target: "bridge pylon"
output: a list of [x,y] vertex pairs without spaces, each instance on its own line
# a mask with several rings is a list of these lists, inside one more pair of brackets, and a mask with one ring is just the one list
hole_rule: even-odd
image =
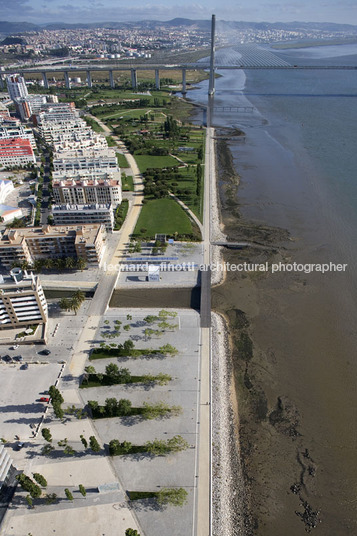
[[216,19],[214,14],[212,15],[211,30],[211,44],[210,67],[209,88],[208,93],[209,95],[213,95],[215,91],[215,25]]

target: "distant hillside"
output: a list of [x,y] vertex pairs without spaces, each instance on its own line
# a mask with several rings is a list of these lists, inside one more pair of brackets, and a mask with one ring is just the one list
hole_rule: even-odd
[[[102,28],[115,29],[135,27],[146,27],[154,28],[158,26],[179,27],[195,27],[207,31],[210,29],[211,20],[193,20],[185,18],[176,18],[168,21],[164,21],[150,20],[134,22],[121,22],[117,21],[111,22],[79,23],[66,23],[58,22],[40,25],[24,22],[14,22],[0,21],[0,35],[6,36],[11,35],[22,34],[29,31],[39,31],[45,29],[51,30],[66,29],[79,29]],[[280,22],[271,23],[265,22],[231,21],[217,20],[220,29],[233,29],[237,30],[241,29],[272,30],[276,29],[285,30],[309,30],[333,32],[357,32],[357,26],[347,24],[303,22],[295,21],[286,23]]]

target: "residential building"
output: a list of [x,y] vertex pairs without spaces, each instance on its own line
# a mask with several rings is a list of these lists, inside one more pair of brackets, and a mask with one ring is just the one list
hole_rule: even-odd
[[93,224],[104,224],[107,231],[112,231],[114,227],[114,209],[112,204],[96,204],[78,205],[64,204],[62,205],[53,205],[52,209],[52,213],[55,225]]
[[65,178],[61,180],[57,178],[61,172],[54,172],[53,177],[53,196],[55,204],[112,204],[115,209],[121,203],[122,199],[120,171],[108,173],[106,172],[100,172],[84,174],[84,169],[81,175],[73,175],[72,178]]
[[17,74],[8,75],[6,79],[8,91],[11,100],[15,101],[16,98],[21,97],[28,97],[28,92],[25,80],[23,77]]
[[33,227],[14,229],[6,229],[0,238],[0,264],[7,268],[11,268],[15,264],[21,264],[25,262],[31,265],[38,259],[70,257],[77,258],[81,257],[92,265],[100,265],[104,253],[105,245],[105,226],[100,224],[92,224],[94,225],[54,226]]
[[34,150],[37,148],[32,128],[25,127],[22,125],[4,126],[0,124],[0,139],[9,139],[16,138],[27,139],[30,141],[32,149]]
[[72,176],[72,174],[76,173],[80,174],[82,170],[86,171],[117,171],[118,169],[116,154],[114,150],[109,148],[87,149],[82,148],[76,151],[72,149],[55,153],[53,161],[54,174],[59,172],[64,176]]
[[0,139],[0,166],[12,167],[13,166],[24,166],[30,163],[35,163],[36,159],[32,148],[31,143],[28,139],[16,138],[11,138],[9,139]]
[[15,267],[10,273],[10,276],[0,276],[0,328],[18,328],[30,324],[43,324],[47,322],[48,314],[47,302],[40,282],[39,277]]

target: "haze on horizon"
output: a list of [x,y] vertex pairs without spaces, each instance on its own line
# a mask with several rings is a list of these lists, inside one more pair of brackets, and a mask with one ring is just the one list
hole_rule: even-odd
[[122,0],[75,0],[71,3],[66,0],[0,0],[0,19],[17,22],[47,23],[51,22],[84,23],[114,21],[118,22],[150,20],[168,20],[178,17],[194,19],[209,19],[214,12],[218,19],[244,21],[263,22],[289,22],[293,21],[316,22],[329,22],[353,24],[357,24],[357,2],[353,0],[342,0],[338,3],[334,0],[267,0],[247,0],[243,1],[229,0],[220,3],[215,0],[208,0],[204,4],[187,0],[165,0],[151,0],[147,1],[133,0],[129,3]]

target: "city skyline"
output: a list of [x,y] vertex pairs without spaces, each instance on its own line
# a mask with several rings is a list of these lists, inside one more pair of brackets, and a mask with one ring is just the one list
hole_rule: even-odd
[[237,3],[232,0],[227,0],[222,4],[217,4],[216,0],[209,0],[205,5],[191,0],[184,0],[179,4],[174,0],[164,3],[160,0],[153,0],[149,2],[143,3],[138,0],[133,0],[128,8],[127,3],[110,0],[78,0],[71,4],[63,0],[14,0],[10,2],[6,0],[0,0],[1,20],[18,21],[26,21],[36,23],[61,22],[82,23],[114,21],[169,20],[178,17],[185,17],[193,19],[208,19],[212,13],[216,13],[217,19],[250,21],[255,22],[288,22],[295,21],[330,22],[352,24],[357,24],[357,4],[351,0],[342,0],[338,5],[330,0],[317,0],[312,4],[306,0],[299,1],[283,0],[272,1],[266,0],[252,0],[248,3],[244,2]]

